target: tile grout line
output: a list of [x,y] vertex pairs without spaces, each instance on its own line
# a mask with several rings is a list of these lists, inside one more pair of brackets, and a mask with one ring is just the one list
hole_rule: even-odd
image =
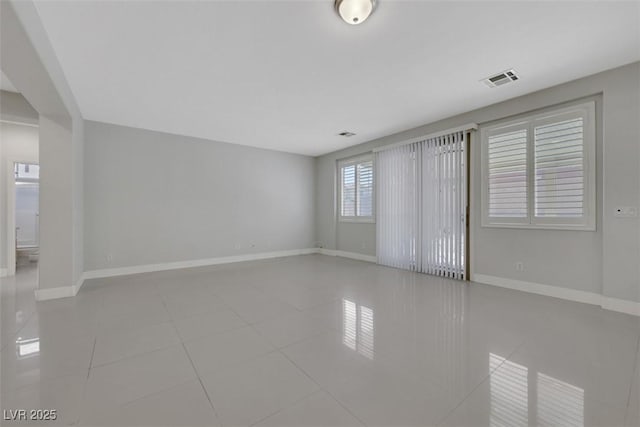
[[[131,359],[149,355],[157,352],[169,349],[175,347],[179,346],[182,342],[179,336],[178,337],[180,341],[173,344],[167,345],[160,348],[156,348],[151,350],[140,353],[130,355],[114,360],[97,365],[92,367],[93,369],[97,369],[112,365],[118,363],[130,360]],[[170,323],[168,322],[162,322],[165,323]]]
[[640,376],[640,337],[639,335],[638,340],[636,347],[636,354],[634,363],[634,367],[632,371],[632,380],[627,398],[627,403],[625,407],[625,420],[631,404],[631,395],[633,391],[633,380],[635,377],[636,371]]
[[250,424],[249,427],[255,426],[261,422],[271,417],[281,413],[290,408],[314,395],[324,391],[320,388],[317,389],[309,394],[302,397],[300,399],[296,400],[288,406],[280,409],[263,417],[256,421]]
[[92,368],[93,357],[94,357],[97,340],[97,336],[94,336],[94,341],[91,355],[87,371],[87,375],[84,381],[82,394],[82,398],[80,400],[80,404],[78,408],[77,418],[70,424],[72,425],[79,425],[83,410],[87,392],[90,375]]
[[88,379],[93,366],[93,360],[95,352],[97,341],[97,337],[98,336],[94,337],[94,341],[91,355],[89,363],[89,368],[87,372],[87,381]]
[[[318,386],[319,390],[305,397],[308,397],[320,391],[324,391],[326,393],[337,403],[351,415],[363,425],[366,426],[367,424],[356,415],[346,406],[335,397],[331,392],[321,385],[313,378],[303,369],[299,366],[280,349],[276,350],[280,353],[288,360],[315,384]],[[282,410],[287,409],[283,408]]]
[[506,357],[504,359],[494,370],[490,370],[489,374],[482,378],[482,380],[466,394],[464,396],[458,403],[455,407],[454,407],[444,416],[436,423],[436,426],[439,426],[461,406],[476,390],[480,388],[485,381],[486,381],[499,369],[519,350],[526,344],[526,340],[523,340],[520,344],[516,346],[512,352]]
[[182,338],[177,330],[175,325],[175,321],[168,308],[165,299],[160,295],[160,299],[167,312],[172,320],[171,321],[172,326],[175,330],[178,337],[180,341],[180,343],[201,387],[208,401],[216,419],[216,421],[220,422],[219,416],[217,412],[209,394],[206,389],[189,353]]
[[[274,350],[282,355],[316,385],[319,389],[317,391],[293,403],[289,408],[319,391],[323,391],[326,393],[337,403],[358,421],[363,425],[366,426],[367,424],[357,416],[347,407],[334,396],[328,390],[323,387],[304,370],[299,366],[282,351],[284,348],[297,343],[294,343],[278,348]],[[329,329],[327,330],[315,335],[312,337],[307,337],[296,342],[298,343],[322,334],[333,331],[333,329]],[[282,409],[256,422],[255,424],[267,418],[283,411],[288,408],[282,408]],[[253,326],[260,322],[256,322],[249,325],[255,332],[262,336],[262,334]],[[302,310],[298,310],[300,313],[305,312]],[[329,305],[335,301],[332,301],[328,303]]]
[[190,355],[187,350],[185,344],[181,340],[182,347],[189,361],[201,387],[210,405],[215,416],[217,421],[221,421],[219,415],[213,403],[209,394],[206,389],[202,380],[192,360]]

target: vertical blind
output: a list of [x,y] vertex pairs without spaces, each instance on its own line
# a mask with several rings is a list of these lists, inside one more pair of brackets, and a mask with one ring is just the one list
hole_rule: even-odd
[[419,229],[418,178],[416,157],[420,146],[416,144],[409,144],[377,153],[376,161],[377,169],[377,200],[376,239],[378,263],[403,269],[416,270],[416,246]]
[[378,198],[377,203],[377,256],[380,264],[463,280],[465,272],[465,245],[467,200],[466,177],[466,136],[464,130],[440,136],[378,152],[376,157]]

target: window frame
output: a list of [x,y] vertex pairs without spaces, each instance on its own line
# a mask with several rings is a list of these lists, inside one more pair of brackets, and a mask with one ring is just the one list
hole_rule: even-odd
[[[343,159],[337,161],[337,181],[338,185],[337,198],[337,216],[339,222],[352,223],[375,223],[375,204],[376,182],[375,159],[373,153],[369,153],[364,155]],[[357,171],[357,164],[371,162],[372,166],[372,188],[371,195],[372,211],[370,216],[361,216],[357,215],[358,209],[358,197],[359,181]],[[343,185],[343,168],[354,165],[356,172],[355,185],[356,202],[354,208],[355,216],[342,216]]]
[[[539,113],[530,114],[517,119],[505,120],[481,128],[481,183],[482,187],[481,198],[482,220],[480,226],[490,228],[549,229],[562,230],[596,231],[596,110],[595,101],[588,101],[560,108],[555,108]],[[580,218],[535,217],[535,128],[542,125],[579,117],[583,120],[584,215]],[[490,136],[503,133],[513,129],[527,129],[526,158],[526,165],[527,217],[489,217],[489,194],[488,141]]]

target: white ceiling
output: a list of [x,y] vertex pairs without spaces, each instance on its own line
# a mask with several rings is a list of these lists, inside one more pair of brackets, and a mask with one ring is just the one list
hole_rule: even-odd
[[[341,21],[333,10],[333,0],[295,1],[169,1],[159,2],[109,1],[36,1],[37,9],[84,117],[93,120],[310,155],[326,153],[631,62],[640,60],[640,2],[571,2],[403,1],[379,0],[377,9],[363,25],[351,26]],[[512,67],[523,77],[518,82],[490,90],[478,80]],[[358,135],[347,139],[336,135],[345,129]]]
[[0,70],[0,89],[5,91],[14,92],[18,92],[17,90],[8,78],[3,71]]

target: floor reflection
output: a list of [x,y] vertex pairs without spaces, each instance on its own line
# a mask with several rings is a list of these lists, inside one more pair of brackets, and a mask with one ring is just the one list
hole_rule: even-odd
[[25,339],[19,337],[16,341],[16,350],[18,359],[21,359],[34,356],[40,353],[40,343],[39,338]]
[[540,372],[534,372],[526,367],[509,361],[504,358],[494,354],[490,354],[490,370],[498,369],[490,376],[490,426],[495,427],[521,425],[570,426],[584,426],[584,390],[580,388]]
[[358,305],[350,300],[343,299],[343,344],[353,350],[370,359],[374,359],[374,313],[372,309],[362,305]]
[[493,427],[524,425],[528,425],[528,369],[494,354],[490,354],[490,359],[489,361],[491,370],[501,367],[490,376],[490,400],[491,404],[490,419],[490,425]]
[[580,388],[539,372],[537,378],[537,420],[539,425],[584,426],[584,390]]

